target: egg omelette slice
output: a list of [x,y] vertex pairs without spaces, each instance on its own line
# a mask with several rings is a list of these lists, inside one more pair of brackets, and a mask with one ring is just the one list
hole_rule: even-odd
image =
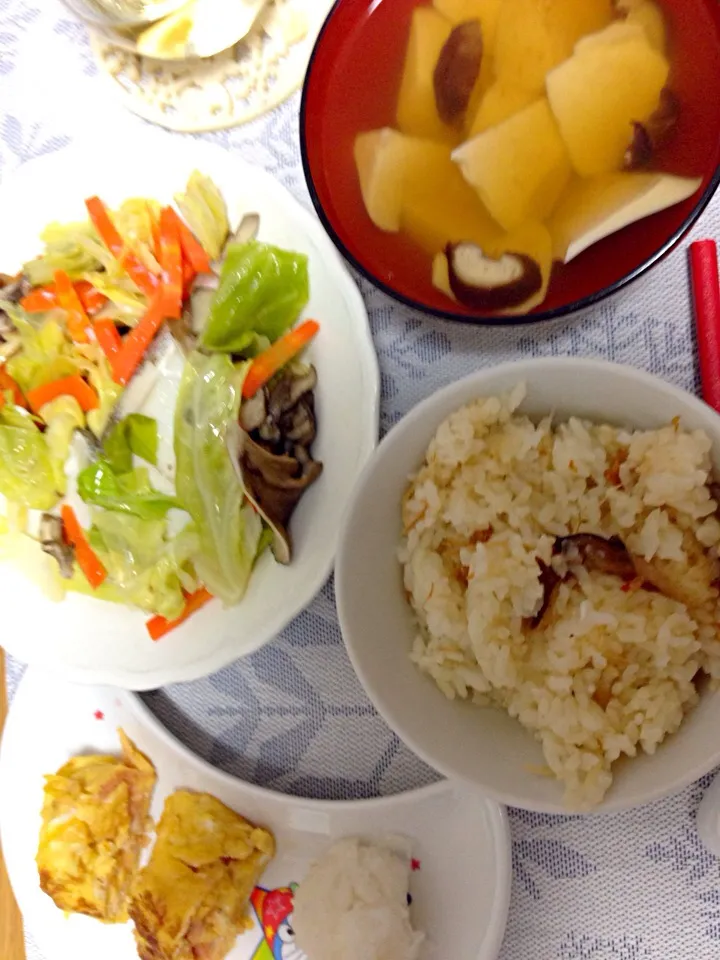
[[127,922],[127,899],[151,822],[148,813],[156,776],[154,766],[136,747],[123,731],[119,729],[122,757],[91,755],[73,757],[55,773],[46,777],[39,846],[36,859],[41,887],[61,910],[89,915],[108,923]]
[[232,948],[237,936],[252,925],[248,918],[249,899],[256,884],[275,851],[274,837],[269,831],[257,827],[210,795],[181,789],[168,797],[157,830],[157,838],[150,860],[134,881],[129,913],[136,926],[135,936],[141,960],[222,960]]

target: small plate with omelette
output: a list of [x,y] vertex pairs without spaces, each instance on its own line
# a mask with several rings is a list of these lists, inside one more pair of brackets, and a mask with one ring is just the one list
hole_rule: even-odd
[[[511,874],[509,833],[504,809],[476,793],[445,782],[394,797],[339,803],[291,798],[241,782],[201,761],[172,738],[132,695],[109,689],[64,685],[32,669],[27,672],[14,699],[0,751],[0,781],[13,787],[0,790],[0,838],[11,881],[28,930],[48,960],[244,960],[373,960],[387,931],[394,960],[496,960],[507,920]],[[368,889],[388,899],[379,905],[361,902]],[[370,909],[388,922],[367,924]],[[367,937],[378,940],[371,950]]]

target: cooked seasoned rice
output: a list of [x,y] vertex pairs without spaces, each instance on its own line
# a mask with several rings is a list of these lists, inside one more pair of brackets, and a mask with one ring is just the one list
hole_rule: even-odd
[[[536,424],[516,411],[526,395],[522,383],[507,396],[482,398],[453,413],[437,431],[404,499],[401,555],[406,591],[420,624],[411,659],[449,696],[502,707],[540,740],[548,768],[564,784],[566,805],[585,810],[601,802],[612,781],[612,763],[620,757],[653,752],[668,734],[675,732],[698,699],[696,684],[700,670],[720,681],[720,579],[718,506],[711,493],[710,440],[703,431],[686,432],[677,422],[653,431],[631,431],[575,419],[555,425],[549,417]],[[553,553],[557,538],[580,533],[620,538],[632,556],[639,575],[631,582],[572,563]],[[531,625],[544,603],[539,560],[563,578],[538,626]]]

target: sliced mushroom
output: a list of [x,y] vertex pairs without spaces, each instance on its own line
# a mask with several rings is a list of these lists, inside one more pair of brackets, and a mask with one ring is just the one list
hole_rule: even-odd
[[242,244],[248,242],[256,238],[258,234],[260,225],[260,216],[256,213],[252,212],[244,215],[237,229],[231,237],[231,243]]
[[[30,288],[29,282],[22,274],[15,277],[0,273],[0,299],[10,303],[16,304],[26,295]],[[18,332],[11,318],[5,310],[0,309],[0,342],[9,340]],[[4,350],[2,358],[3,362],[9,358],[8,352]]]
[[540,574],[539,578],[543,591],[543,596],[540,607],[535,615],[527,621],[528,625],[531,629],[535,629],[541,625],[543,619],[553,600],[558,587],[562,581],[562,579],[553,568],[537,558],[537,562],[540,569]]
[[63,525],[60,518],[50,513],[44,513],[40,519],[39,530],[39,536],[43,552],[53,557],[58,563],[61,576],[65,579],[71,579],[73,575],[74,557],[74,551],[65,541],[63,534]]
[[292,555],[292,543],[288,527],[290,519],[303,494],[322,473],[322,464],[309,459],[305,464],[290,456],[273,454],[251,438],[249,434],[239,428],[228,433],[228,448],[235,463],[248,498],[272,530],[274,535],[272,547],[273,553],[278,562],[285,564],[289,563]]
[[653,156],[653,144],[646,128],[642,123],[634,122],[632,139],[624,155],[623,164],[623,169],[627,171],[632,171],[648,166]]
[[647,131],[652,143],[656,149],[666,143],[674,131],[679,121],[681,109],[679,99],[669,87],[664,87],[661,92],[658,106],[647,122]]
[[240,425],[246,432],[251,433],[260,428],[266,419],[267,415],[267,397],[265,388],[257,391],[254,396],[247,400],[243,401],[240,412]]
[[680,103],[676,95],[666,86],[661,92],[658,106],[645,124],[634,122],[632,139],[624,157],[623,168],[627,170],[633,170],[647,166],[651,161],[656,152],[660,148],[669,140],[677,125],[680,114]]
[[307,448],[311,447],[316,435],[316,423],[311,394],[300,399],[293,408],[281,417],[279,425],[281,434],[287,446],[291,448],[298,444]]
[[606,538],[592,534],[578,534],[556,539],[553,554],[562,556],[569,565],[582,565],[589,571],[613,575],[627,581],[635,579],[638,574],[631,555],[620,538],[616,537]]
[[269,389],[268,400],[268,416],[274,420],[278,420],[282,414],[294,407],[303,396],[313,390],[317,383],[317,374],[315,368],[310,365],[306,367],[286,370]]
[[260,217],[257,213],[251,212],[243,216],[238,227],[234,232],[229,234],[218,262],[220,263],[226,258],[228,247],[231,245],[243,244],[255,239],[259,231],[260,223]]
[[542,275],[538,263],[525,254],[508,252],[496,259],[487,256],[480,247],[471,242],[464,241],[456,244],[448,244],[446,251],[449,268],[449,280],[452,291],[459,301],[477,310],[490,311],[520,306],[542,288]]
[[484,45],[482,27],[479,20],[473,19],[459,24],[452,30],[441,51],[433,75],[433,80],[436,106],[441,119],[445,124],[453,125],[463,120],[466,112],[481,69]]
[[9,302],[15,303],[19,303],[21,299],[29,293],[31,286],[26,277],[22,274],[12,277],[5,274],[0,274],[0,284],[1,298]]

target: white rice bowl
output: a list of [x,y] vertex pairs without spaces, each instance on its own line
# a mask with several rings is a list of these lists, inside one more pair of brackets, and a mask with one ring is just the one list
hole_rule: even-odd
[[[720,621],[720,524],[709,483],[720,474],[720,417],[695,398],[644,373],[598,361],[563,358],[523,361],[481,371],[444,389],[415,408],[385,439],[360,482],[344,529],[335,576],[342,632],[356,672],[377,708],[406,744],[443,774],[469,781],[504,803],[546,812],[625,809],[655,799],[682,787],[720,764],[720,643],[717,626]],[[558,547],[577,534],[618,539],[635,575],[619,577],[582,564]],[[538,625],[544,594],[539,562],[553,567],[562,579]]]
[[[411,659],[451,698],[460,697],[504,708],[540,740],[549,772],[563,782],[567,807],[586,810],[602,800],[612,781],[611,764],[622,755],[634,757],[639,749],[651,754],[667,735],[675,732],[698,699],[695,677],[701,671],[720,679],[720,623],[717,503],[711,497],[710,439],[703,431],[686,432],[676,423],[654,431],[629,431],[576,419],[555,425],[549,416],[537,423],[515,412],[526,393],[523,383],[506,396],[481,398],[453,413],[437,430],[422,468],[409,486],[403,505],[404,538],[401,550],[405,587],[420,624]],[[556,539],[580,533],[620,538],[632,553],[670,573],[670,596],[576,564],[572,576],[561,582],[540,625],[528,623],[541,608],[544,594],[537,560],[566,572],[565,560],[552,555]]]

